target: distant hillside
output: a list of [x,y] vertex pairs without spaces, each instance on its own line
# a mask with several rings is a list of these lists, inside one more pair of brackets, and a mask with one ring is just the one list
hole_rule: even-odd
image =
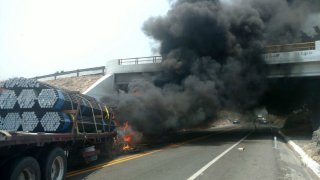
[[60,78],[56,80],[50,80],[44,81],[47,83],[51,85],[55,86],[59,88],[66,89],[72,91],[78,91],[82,93],[83,92],[96,82],[96,81],[102,77],[102,75],[86,75],[88,76],[70,77],[64,78]]

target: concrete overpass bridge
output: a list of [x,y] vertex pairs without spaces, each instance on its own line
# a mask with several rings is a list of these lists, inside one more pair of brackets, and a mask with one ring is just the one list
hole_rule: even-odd
[[[263,55],[265,60],[268,65],[269,78],[298,77],[315,77],[320,76],[320,41],[291,44],[266,46],[265,50],[266,54]],[[112,93],[116,89],[126,89],[129,82],[135,79],[144,79],[148,80],[150,74],[155,73],[161,68],[162,56],[153,56],[151,57],[143,57],[123,59],[119,59],[108,61],[106,67],[106,75],[100,79],[87,90],[84,93],[91,96],[98,98],[98,99],[106,95],[106,93]]]
[[305,77],[320,76],[320,41],[314,41],[316,42],[299,43],[295,44],[279,45],[267,46],[266,51],[267,53],[263,55],[266,62],[269,66],[268,67],[269,74],[268,77],[271,78],[294,77]]

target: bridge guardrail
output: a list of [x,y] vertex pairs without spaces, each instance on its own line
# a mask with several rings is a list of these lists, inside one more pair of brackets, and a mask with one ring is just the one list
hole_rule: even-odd
[[[291,52],[294,51],[315,50],[316,48],[316,42],[307,42],[305,43],[288,44],[284,45],[270,45],[265,47],[265,52],[268,53]],[[105,75],[106,71],[106,66],[102,66],[98,67],[82,69],[81,69],[70,71],[64,71],[46,75],[42,76],[37,76],[33,78],[37,80],[47,78],[52,78],[57,79],[57,77],[62,76],[70,75],[74,75],[70,77],[76,76],[80,76],[81,73],[86,72],[90,72],[84,75]],[[118,64],[119,65],[133,65],[144,64],[161,63],[163,60],[162,56],[149,56],[147,57],[139,57],[131,58],[117,59],[111,60],[114,62]]]
[[266,54],[267,53],[274,53],[287,52],[298,51],[311,50],[315,50],[316,48],[315,42],[307,42],[303,43],[288,44],[282,45],[269,45],[265,47]]
[[58,72],[51,74],[41,76],[37,76],[32,79],[40,80],[39,79],[53,78],[55,80],[59,77],[63,76],[74,77],[78,77],[82,75],[105,75],[105,66],[99,66],[101,67],[96,67],[90,68],[80,69],[69,71],[64,71]]
[[[96,67],[90,68],[80,69],[69,71],[64,71],[58,72],[51,74],[40,76],[33,77],[33,79],[38,79],[36,80],[43,79],[51,79],[51,78],[55,80],[59,77],[63,77],[61,76],[68,77],[78,77],[82,75],[105,75],[106,71],[106,66],[99,66],[101,67]],[[127,58],[123,59],[116,59],[117,62],[118,60],[118,65],[131,65],[142,64],[161,63],[162,61],[162,56],[150,56],[146,57]]]
[[142,57],[130,58],[122,59],[118,59],[118,65],[131,65],[142,64],[157,63],[161,63],[162,61],[162,56],[151,56],[147,57]]

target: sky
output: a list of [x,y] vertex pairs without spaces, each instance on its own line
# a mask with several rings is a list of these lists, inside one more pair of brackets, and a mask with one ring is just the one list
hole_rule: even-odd
[[[143,23],[149,18],[153,16],[162,16],[166,14],[174,0],[118,0],[114,1],[106,0],[0,0],[0,80],[16,77],[32,77],[54,73],[58,71],[65,71],[100,66],[104,66],[108,60],[133,57],[157,55],[152,51],[157,45],[154,41],[145,36],[142,30]],[[226,4],[234,2],[232,0],[221,0]],[[310,20],[318,21],[320,14]],[[310,28],[305,31],[312,33],[314,29]]]
[[155,55],[151,48],[155,46],[155,42],[145,36],[142,30],[143,23],[152,16],[160,16],[165,15],[169,8],[169,0],[154,0],[150,1],[142,0],[119,0],[115,1],[103,0],[0,0],[0,80],[16,77],[31,77],[49,74],[59,71],[65,71],[106,65],[107,60],[122,58]]

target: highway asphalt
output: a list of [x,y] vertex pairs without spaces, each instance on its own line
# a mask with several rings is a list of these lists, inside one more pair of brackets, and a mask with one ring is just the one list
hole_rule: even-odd
[[224,128],[182,132],[170,136],[165,139],[165,143],[161,143],[157,146],[149,147],[145,151],[138,153],[120,157],[111,161],[86,168],[74,170],[68,172],[67,179],[72,180],[81,179],[98,180],[102,179],[115,180],[127,180],[131,179],[142,180],[170,180],[199,179],[210,180],[214,179],[219,180],[248,180],[303,179],[315,179],[312,173],[305,168],[294,153],[271,128],[264,126],[260,126],[255,130],[251,127],[239,125]]

